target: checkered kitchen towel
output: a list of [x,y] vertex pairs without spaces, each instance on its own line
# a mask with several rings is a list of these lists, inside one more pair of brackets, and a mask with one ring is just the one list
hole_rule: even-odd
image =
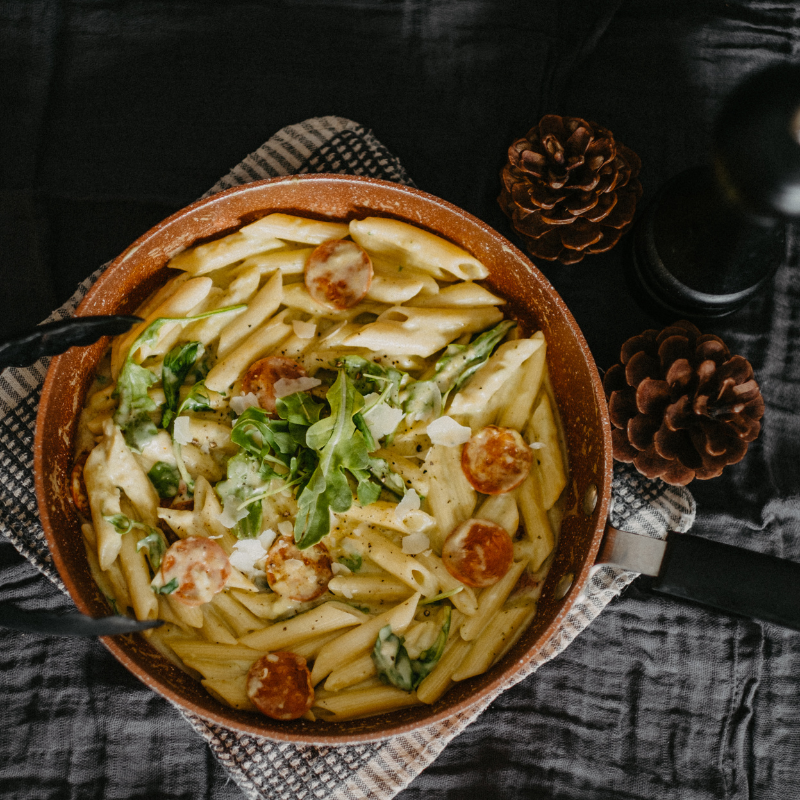
[[[204,739],[248,798],[328,798],[332,800],[389,799],[401,790],[492,702],[490,697],[467,711],[414,732],[373,744],[337,747],[293,746],[229,730],[182,711],[185,718]],[[339,117],[321,117],[284,128],[232,170],[206,194],[210,194],[255,180],[295,173],[324,172],[364,175],[414,185],[401,165],[368,130],[353,122]],[[39,523],[33,486],[32,449],[36,410],[48,361],[44,360],[26,369],[10,369],[0,374],[0,532],[13,542],[18,551],[63,590]],[[662,538],[666,530],[687,531],[694,519],[694,501],[687,490],[644,479],[631,469],[617,465],[613,486],[612,525]],[[563,650],[636,575],[607,565],[596,569],[585,593],[544,650],[516,676],[498,690],[498,694],[518,682]],[[104,268],[83,282],[71,299],[51,316],[53,320],[69,316]]]

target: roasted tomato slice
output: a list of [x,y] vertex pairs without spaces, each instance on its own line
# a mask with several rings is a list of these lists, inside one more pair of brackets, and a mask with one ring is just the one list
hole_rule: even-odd
[[513,429],[494,426],[487,426],[477,433],[465,444],[462,454],[462,469],[469,483],[478,491],[484,494],[495,495],[511,491],[523,483],[530,471],[532,463],[532,452],[520,434]]
[[257,361],[249,367],[242,381],[242,390],[243,394],[254,393],[258,399],[260,407],[271,414],[276,412],[276,400],[275,385],[280,379],[290,380],[307,377],[307,373],[301,364],[290,358],[275,356],[271,356]]
[[333,310],[343,310],[354,306],[365,297],[370,287],[373,275],[372,263],[367,253],[354,242],[347,240],[330,240],[319,245],[310,255],[305,268],[305,284],[312,298],[323,307]]
[[298,601],[310,601],[322,595],[326,590],[329,582],[332,578],[331,561],[327,548],[321,543],[303,550],[299,550],[291,538],[285,536],[276,540],[269,549],[265,567],[268,583],[274,592],[290,599]]
[[286,721],[296,719],[304,715],[312,706],[314,699],[314,691],[309,670],[305,659],[290,652],[275,652],[262,656],[250,668],[247,678],[247,694],[257,709],[270,718]]
[[454,529],[445,541],[442,551],[442,560],[449,573],[466,585],[477,588],[481,588],[495,584],[507,573],[513,561],[514,552],[512,540],[504,528],[490,521],[478,519],[469,519]]
[[224,588],[232,569],[226,553],[216,541],[202,537],[188,537],[172,544],[163,557],[161,569],[164,584],[170,583],[173,579],[177,581],[177,588],[170,594],[173,598],[187,606],[199,606],[210,601],[219,592]]

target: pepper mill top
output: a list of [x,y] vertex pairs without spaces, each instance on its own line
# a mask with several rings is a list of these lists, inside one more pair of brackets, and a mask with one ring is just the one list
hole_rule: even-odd
[[741,83],[725,101],[716,122],[714,132],[714,163],[716,175],[722,189],[730,201],[759,218],[800,217],[800,64],[779,64],[754,74]]
[[629,268],[630,283],[635,296],[654,315],[666,321],[682,318],[702,319],[726,316],[742,307],[765,287],[786,256],[785,223],[800,217],[800,64],[779,64],[756,73],[740,84],[725,101],[714,126],[712,164],[680,173],[663,186],[636,225]]

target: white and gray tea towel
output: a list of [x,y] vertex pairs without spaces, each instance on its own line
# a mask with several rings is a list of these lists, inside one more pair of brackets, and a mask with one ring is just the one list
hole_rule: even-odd
[[[290,800],[313,797],[334,800],[387,800],[399,792],[493,701],[494,695],[466,711],[440,722],[403,735],[372,744],[336,747],[297,746],[235,732],[181,711],[189,723],[208,743],[210,748],[248,798]],[[414,185],[399,162],[366,128],[340,117],[320,117],[284,128],[222,178],[206,195],[255,180],[297,173],[322,172],[362,175]],[[26,369],[9,369],[0,374],[0,532],[12,542],[18,551],[61,589],[63,585],[53,565],[39,520],[34,492],[32,444],[37,405],[47,366],[46,359]],[[688,490],[645,479],[629,468],[617,464],[613,484],[612,525],[662,538],[667,530],[687,531],[695,519],[694,501]],[[542,652],[497,691],[497,695],[531,674],[567,647],[637,575],[605,565],[595,571],[585,592]],[[52,315],[52,319],[68,318],[104,268],[100,269],[82,283],[70,300]]]

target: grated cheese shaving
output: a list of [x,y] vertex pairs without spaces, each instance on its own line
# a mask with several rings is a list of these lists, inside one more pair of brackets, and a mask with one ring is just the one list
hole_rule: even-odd
[[471,438],[472,434],[470,428],[459,424],[451,417],[445,415],[435,420],[428,425],[427,429],[427,433],[433,444],[451,447],[463,444]]
[[273,384],[276,398],[280,398],[311,389],[321,385],[321,380],[314,378],[303,377],[290,379],[281,378]]
[[252,392],[243,395],[232,397],[230,401],[230,408],[239,416],[244,413],[245,410],[251,407],[259,407],[258,397]]
[[301,339],[311,339],[315,336],[317,328],[315,323],[300,321],[302,320],[295,320],[291,323],[296,336]]

